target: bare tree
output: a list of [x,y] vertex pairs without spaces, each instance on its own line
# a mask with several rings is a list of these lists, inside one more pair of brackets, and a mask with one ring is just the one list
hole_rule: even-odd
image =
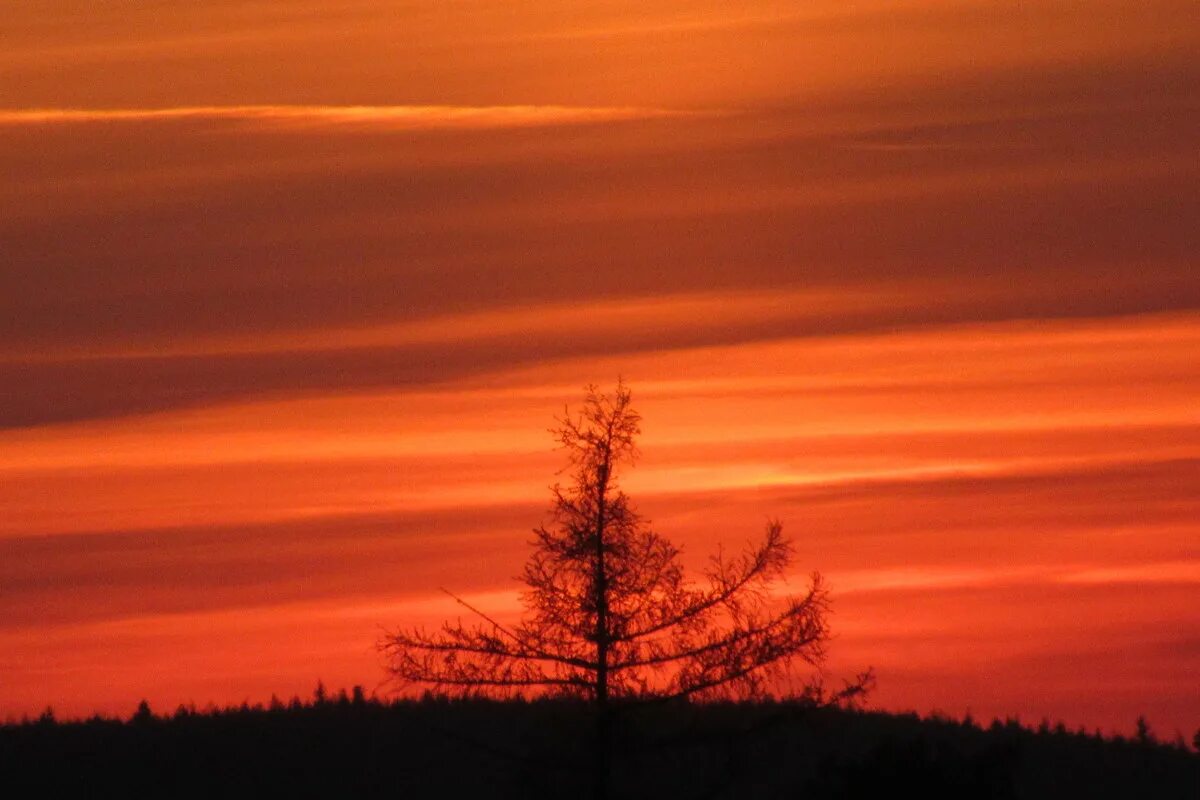
[[[618,466],[634,462],[641,417],[631,408],[631,391],[620,382],[611,396],[590,387],[581,411],[563,415],[553,432],[569,457],[570,485],[554,485],[551,520],[534,530],[533,551],[521,576],[526,617],[508,626],[459,599],[479,619],[473,624],[447,622],[437,631],[413,629],[390,634],[381,642],[392,676],[407,684],[425,685],[441,692],[499,697],[536,693],[585,698],[596,711],[595,794],[606,798],[610,764],[610,723],[613,707],[630,701],[762,697],[797,661],[817,669],[823,663],[828,636],[828,592],[815,571],[806,590],[797,596],[777,597],[770,591],[789,565],[793,550],[778,521],[768,523],[763,541],[735,557],[713,556],[699,582],[686,578],[676,546],[655,532],[635,511],[617,481]],[[830,694],[816,680],[805,683],[805,697],[815,703],[844,702],[866,691],[871,678],[869,671]]]

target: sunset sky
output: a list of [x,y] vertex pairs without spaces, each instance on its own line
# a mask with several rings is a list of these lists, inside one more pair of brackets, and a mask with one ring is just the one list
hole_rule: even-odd
[[0,721],[53,706],[60,716],[130,712],[143,696],[158,710],[310,693],[317,681],[388,691],[376,642],[384,630],[457,614],[443,586],[503,615],[519,611],[516,580],[563,463],[547,430],[590,382],[609,388],[623,375],[644,418],[640,460],[622,481],[639,510],[697,566],[719,543],[740,548],[777,516],[796,543],[795,588],[819,569],[833,593],[830,681],[875,666],[875,708],[1058,720],[1127,733],[1140,713],[1165,738],[1200,727],[1200,6],[1191,0],[604,1],[209,0],[205,3],[43,0],[5,5],[0,38]]

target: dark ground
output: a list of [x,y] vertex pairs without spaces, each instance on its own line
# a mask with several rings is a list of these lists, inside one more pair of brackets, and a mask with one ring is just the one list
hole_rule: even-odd
[[[589,797],[591,720],[586,706],[568,702],[408,701],[385,705],[356,693],[263,708],[188,710],[160,718],[144,707],[131,719],[59,723],[49,718],[0,727],[0,797],[159,797],[493,798]],[[626,710],[616,721],[613,798],[879,798],[912,794],[927,798],[1200,798],[1200,754],[1147,740],[1106,739],[1046,726],[1035,732],[1012,721],[983,728],[968,722],[869,712],[806,708],[787,703],[733,703]]]

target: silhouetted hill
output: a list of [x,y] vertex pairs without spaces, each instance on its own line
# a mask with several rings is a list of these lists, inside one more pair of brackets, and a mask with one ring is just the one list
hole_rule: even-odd
[[[260,707],[179,711],[168,717],[155,715],[145,705],[128,721],[102,719],[59,724],[52,717],[0,727],[0,792],[6,796],[241,797],[273,796],[351,798],[586,797],[587,708],[577,703],[420,700],[384,703],[368,699],[357,688],[353,694]],[[787,703],[734,703],[646,708],[624,714],[618,729],[617,797],[875,798],[913,792],[924,798],[1200,798],[1200,756],[1176,746],[1093,736],[1059,729],[1029,730],[1012,721],[983,729],[970,722],[870,712],[810,709]]]

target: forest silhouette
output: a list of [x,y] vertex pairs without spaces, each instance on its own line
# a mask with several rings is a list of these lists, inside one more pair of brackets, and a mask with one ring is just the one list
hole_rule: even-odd
[[[361,688],[331,693],[321,687],[310,698],[206,710],[184,707],[160,716],[144,703],[129,719],[102,718],[60,723],[48,712],[38,719],[0,726],[0,771],[6,796],[149,797],[241,797],[454,798],[461,797],[550,798],[587,796],[592,776],[573,768],[574,742],[586,740],[592,715],[581,701],[369,697]],[[1200,787],[1200,757],[1181,742],[1159,743],[1153,736],[1109,737],[1044,722],[1035,730],[1012,718],[982,726],[974,720],[810,706],[799,701],[675,703],[653,708],[619,740],[621,758],[614,760],[614,783],[626,798],[874,798],[909,794],[924,798],[1160,798],[1194,800]]]

